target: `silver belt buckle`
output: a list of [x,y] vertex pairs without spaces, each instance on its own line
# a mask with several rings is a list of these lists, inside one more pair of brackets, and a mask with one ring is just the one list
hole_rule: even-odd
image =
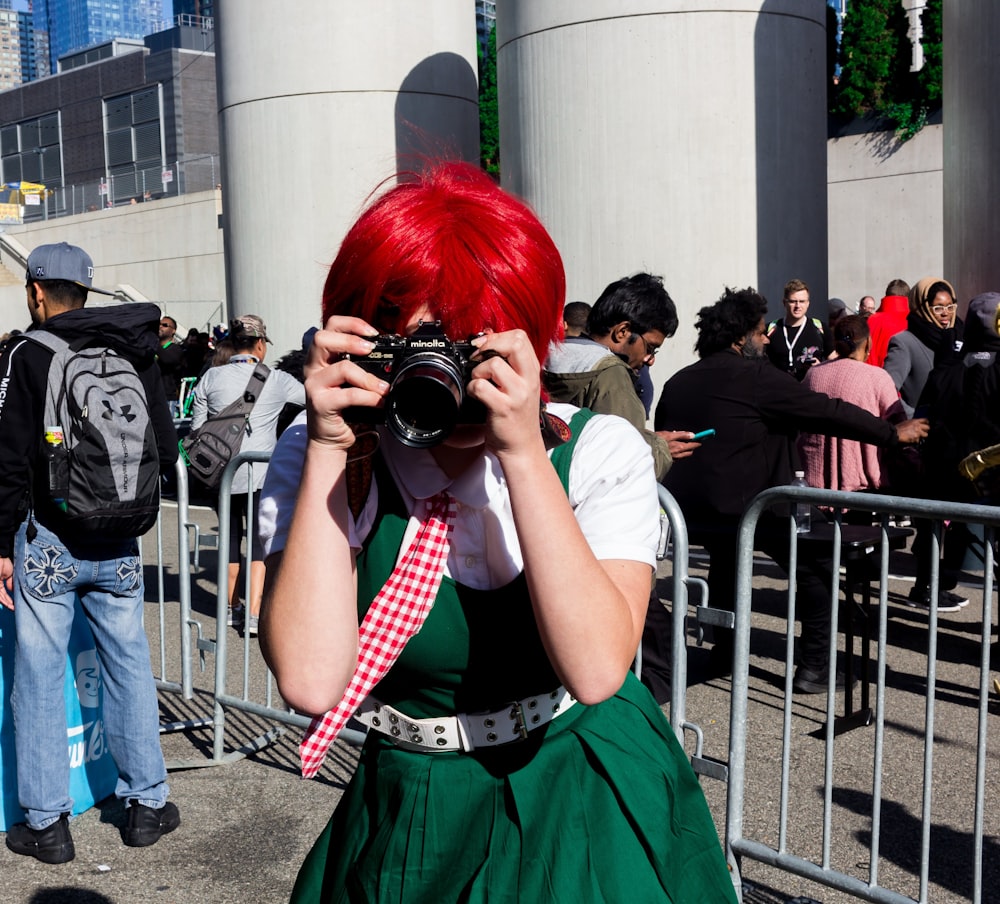
[[523,740],[528,737],[528,730],[523,707],[520,701],[513,701],[510,705],[509,717],[514,723],[514,732]]

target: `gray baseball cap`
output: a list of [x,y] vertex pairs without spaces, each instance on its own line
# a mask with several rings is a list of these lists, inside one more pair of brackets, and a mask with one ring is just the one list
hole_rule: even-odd
[[28,255],[26,277],[33,281],[60,280],[71,282],[90,291],[114,297],[114,292],[94,287],[92,283],[94,269],[91,257],[82,249],[64,242],[38,246]]

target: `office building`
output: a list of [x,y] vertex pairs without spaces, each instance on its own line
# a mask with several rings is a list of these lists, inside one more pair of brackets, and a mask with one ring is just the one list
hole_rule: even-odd
[[152,35],[144,42],[117,40],[93,48],[98,61],[69,66],[59,74],[0,93],[0,182],[26,181],[43,183],[54,193],[49,199],[50,213],[129,202],[133,198],[153,197],[214,188],[219,179],[218,162],[219,145],[215,75],[214,33],[193,26],[180,26]]
[[21,38],[19,27],[19,13],[13,10],[11,0],[0,0],[0,91],[14,87],[22,83]]
[[48,32],[40,18],[36,17],[29,7],[29,12],[18,12],[18,26],[20,38],[21,64],[21,82],[29,82],[52,72]]
[[485,58],[490,33],[495,26],[496,14],[496,5],[495,0],[475,0],[476,15],[477,37],[480,52]]
[[174,0],[173,11],[175,16],[185,16],[199,18],[214,18],[215,0]]
[[172,0],[34,0],[35,22],[37,28],[47,30],[49,37],[51,71],[56,71],[57,58],[75,51],[118,38],[140,39],[164,28],[173,18]]

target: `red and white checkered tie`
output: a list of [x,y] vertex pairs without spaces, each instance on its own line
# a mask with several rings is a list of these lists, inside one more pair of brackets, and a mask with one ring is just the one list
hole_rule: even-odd
[[426,513],[414,539],[373,601],[359,628],[359,659],[355,672],[339,704],[324,715],[312,721],[300,746],[303,778],[311,778],[319,771],[328,749],[349,719],[396,660],[411,637],[418,632],[431,609],[443,577],[457,506],[450,494],[443,492],[425,500]]

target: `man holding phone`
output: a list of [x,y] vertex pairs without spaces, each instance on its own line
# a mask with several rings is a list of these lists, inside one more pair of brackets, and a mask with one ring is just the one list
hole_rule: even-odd
[[[675,460],[687,458],[701,445],[691,430],[660,429],[655,432],[647,429],[645,409],[639,393],[638,378],[651,364],[665,341],[676,332],[678,321],[675,305],[658,276],[641,273],[615,281],[606,287],[590,311],[585,334],[551,346],[542,378],[552,400],[573,404],[600,413],[622,416],[640,431],[652,451],[656,478],[661,482]],[[642,640],[643,656],[642,680],[661,705],[670,699],[670,617],[652,588]]]
[[[749,502],[766,488],[791,483],[793,472],[798,467],[795,440],[800,429],[853,439],[883,447],[916,442],[928,433],[926,420],[908,420],[894,426],[856,406],[809,389],[770,365],[767,359],[766,300],[752,288],[736,291],[727,289],[715,304],[699,310],[696,349],[700,360],[676,373],[664,386],[656,412],[655,423],[718,431],[697,455],[676,463],[664,481],[683,511],[692,541],[704,546],[710,557],[709,584],[712,606],[732,610],[734,602],[738,523]],[[799,693],[825,693],[830,631],[830,590],[833,566],[828,554],[811,544],[800,547],[796,575],[802,629],[793,688]],[[767,512],[760,520],[756,540],[758,547],[788,572],[788,520]],[[732,672],[733,632],[717,629],[709,664],[711,674],[719,676]]]
[[551,346],[543,373],[544,384],[552,400],[584,407],[603,414],[613,414],[623,417],[640,431],[652,451],[657,479],[662,480],[674,459],[689,456],[697,447],[690,431],[663,430],[655,432],[647,429],[645,411],[637,390],[637,375],[651,364],[665,341],[674,335],[678,324],[676,309],[660,278],[646,273],[640,273],[616,281],[607,286],[589,313],[586,333]]

